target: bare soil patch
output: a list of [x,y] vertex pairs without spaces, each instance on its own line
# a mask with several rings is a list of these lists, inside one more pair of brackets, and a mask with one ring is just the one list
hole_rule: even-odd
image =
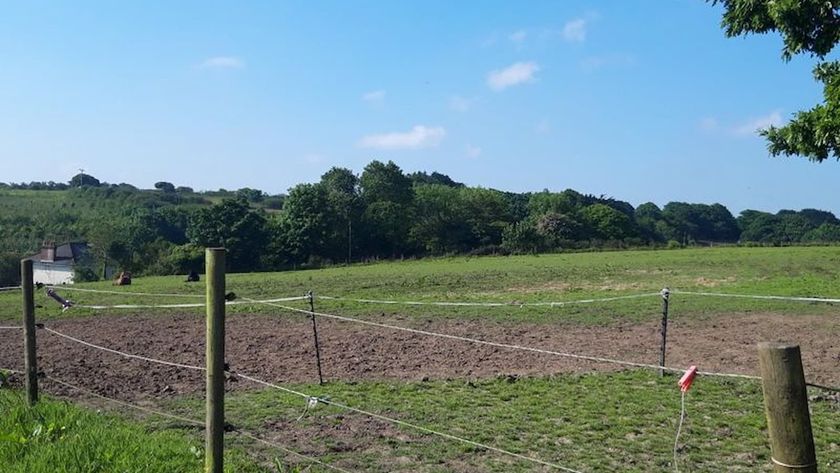
[[[483,345],[321,318],[318,322],[325,379],[348,381],[390,379],[412,381],[456,378],[469,379],[499,376],[539,376],[561,373],[615,370],[617,366]],[[823,316],[787,316],[765,313],[724,315],[698,320],[676,320],[669,325],[667,364],[678,368],[696,364],[701,370],[757,374],[756,342],[762,341],[794,341],[801,344],[806,374],[810,382],[833,385],[840,384],[840,318]],[[367,319],[504,343],[653,364],[658,361],[659,323],[613,325],[608,327],[518,323],[475,320],[424,320],[386,316]],[[148,363],[86,347],[41,330],[37,333],[39,366],[46,374],[118,399],[137,400],[201,392],[204,388],[204,372]],[[233,370],[274,382],[317,382],[311,323],[305,316],[229,315],[227,323],[227,360]],[[197,315],[155,316],[114,316],[79,318],[48,322],[46,326],[78,338],[124,352],[201,366],[204,352],[204,320]],[[0,331],[0,367],[22,369],[22,343],[19,331]],[[228,390],[255,388],[254,384],[241,380],[227,382]],[[53,385],[49,391],[64,395],[78,394]]]

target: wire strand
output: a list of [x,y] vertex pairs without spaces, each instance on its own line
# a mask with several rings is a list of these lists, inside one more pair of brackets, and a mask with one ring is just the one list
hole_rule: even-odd
[[21,286],[9,286],[7,287],[0,287],[0,292],[10,291],[17,290],[21,289]]
[[351,473],[350,471],[334,465],[329,464],[312,457],[294,451],[274,442],[264,439],[245,431],[236,430],[235,432],[243,436],[277,449],[289,454],[299,457],[332,470],[347,473]]
[[174,362],[167,361],[124,352],[91,343],[80,339],[57,331],[48,327],[44,327],[45,331],[83,345],[93,348],[111,353],[128,358],[136,359],[153,363],[194,370],[202,371],[206,371],[205,367]]
[[[97,305],[75,304],[71,306],[81,308],[96,310],[127,309],[173,308],[194,308],[205,307],[206,303],[190,303],[168,304],[127,304],[105,305]],[[306,299],[308,296],[292,296],[294,297],[275,298],[262,301],[263,302],[287,302]],[[235,300],[225,302],[225,306],[242,305],[246,305],[251,303],[244,301]]]
[[672,290],[671,293],[699,296],[738,298],[743,298],[765,300],[778,300],[806,302],[840,303],[840,299],[829,298],[811,297],[786,296],[770,295],[759,295],[739,294],[725,293],[703,292],[676,290]]
[[[92,396],[117,404],[160,416],[177,420],[204,428],[206,424],[198,420],[160,411],[102,395],[93,391],[58,379],[50,376],[45,376],[45,379],[86,394]],[[349,473],[349,471],[326,463],[314,458],[294,451],[277,443],[268,441],[246,431],[236,430],[235,432],[244,436],[278,449],[284,452],[337,471]]]
[[105,396],[88,389],[80,387],[50,376],[44,376],[45,379],[58,384],[101,399],[149,413],[181,421],[187,423],[204,427],[204,423],[200,421],[160,411],[135,404],[119,400]]
[[[317,398],[318,402],[361,414],[387,422],[407,427],[427,433],[506,455],[568,472],[573,473],[581,473],[581,472],[558,464],[538,459],[521,454],[484,444],[443,432],[438,431],[415,424],[361,409],[327,399],[321,398]],[[249,376],[239,372],[230,372],[234,375],[250,381],[288,393],[309,399],[315,397],[308,394]]]
[[808,382],[805,382],[806,386],[813,387],[813,388],[825,390],[831,392],[840,393],[840,387],[835,387],[822,385]]
[[674,467],[676,473],[679,473],[678,460],[678,443],[684,421],[685,417],[685,399],[686,391],[681,391],[681,412],[675,439],[673,451],[673,455]]
[[551,307],[578,304],[583,304],[649,297],[654,296],[660,296],[659,292],[654,293],[647,293],[601,298],[572,300],[568,301],[542,302],[526,302],[522,303],[512,302],[478,302],[414,301],[364,299],[316,295],[317,299],[341,301],[347,301],[361,303],[384,304],[445,306],[451,306],[460,307],[465,306],[488,307],[509,307],[513,306],[524,307],[533,307],[544,306]]
[[177,297],[200,298],[204,298],[204,295],[196,294],[170,293],[154,293],[125,291],[105,290],[75,287],[64,285],[58,286],[50,285],[46,288],[65,290],[63,291],[78,292],[98,293],[109,294],[128,295],[137,296],[160,297]]
[[[683,369],[658,365],[633,362],[602,357],[561,352],[519,345],[491,341],[461,336],[404,327],[331,314],[313,312],[317,316],[378,327],[436,337],[450,339],[502,348],[518,350],[590,361],[657,370],[663,370],[676,373],[683,373]],[[732,373],[697,372],[703,375],[729,377],[749,379],[761,379],[757,376],[745,375]],[[304,310],[272,303],[253,301],[289,311],[306,314],[312,314],[311,311]]]
[[0,326],[0,330],[19,330],[24,328],[21,326]]

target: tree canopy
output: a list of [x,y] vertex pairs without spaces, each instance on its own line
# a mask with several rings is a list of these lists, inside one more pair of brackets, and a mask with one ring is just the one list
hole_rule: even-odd
[[799,54],[809,54],[820,60],[813,70],[814,78],[823,84],[823,102],[808,110],[800,111],[784,126],[772,126],[759,132],[768,140],[768,150],[773,155],[802,156],[819,163],[832,156],[840,161],[840,60],[823,61],[840,39],[840,3],[823,0],[712,0],[712,4],[721,4],[724,8],[722,24],[726,35],[730,37],[751,34],[779,33],[783,40],[782,58],[787,61]]

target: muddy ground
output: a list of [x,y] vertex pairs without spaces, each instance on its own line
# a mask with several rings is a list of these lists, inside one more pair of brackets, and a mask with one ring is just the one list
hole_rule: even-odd
[[[318,324],[324,377],[328,380],[410,380],[491,377],[501,375],[529,376],[617,369],[617,366],[496,347],[320,318]],[[790,340],[801,344],[807,380],[828,385],[840,385],[840,317],[816,316],[784,316],[768,313],[723,315],[696,321],[673,321],[669,326],[667,365],[682,368],[694,364],[703,370],[757,375],[756,342]],[[551,350],[657,364],[659,344],[659,323],[616,325],[606,327],[516,323],[474,320],[424,320],[386,316],[367,319],[451,334]],[[38,334],[38,363],[46,374],[118,399],[134,400],[201,392],[205,386],[203,372],[153,364],[90,348],[39,329]],[[227,358],[232,370],[275,382],[317,382],[311,323],[306,317],[236,314],[227,319]],[[158,316],[99,316],[47,322],[49,328],[115,350],[194,365],[202,365],[204,350],[204,319],[196,315]],[[22,338],[19,331],[0,330],[0,367],[22,369]],[[228,383],[228,389],[252,389],[258,386],[243,380]],[[54,385],[49,392],[72,396],[78,394]]]

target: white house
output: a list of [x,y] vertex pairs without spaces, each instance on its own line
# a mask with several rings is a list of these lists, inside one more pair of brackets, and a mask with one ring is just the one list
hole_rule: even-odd
[[33,282],[52,285],[63,284],[72,284],[74,277],[74,268],[83,254],[88,248],[87,243],[69,242],[58,246],[51,242],[46,242],[42,247],[40,252],[29,257],[33,262]]

